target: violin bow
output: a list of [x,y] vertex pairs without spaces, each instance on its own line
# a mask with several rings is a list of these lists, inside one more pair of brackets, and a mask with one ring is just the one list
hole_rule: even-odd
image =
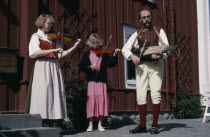
[[142,55],[145,50],[145,47],[147,40],[145,40],[143,46],[141,50],[140,48],[140,52],[139,59],[140,59]]
[[97,59],[96,67],[100,59],[103,55],[110,41],[112,37],[112,36],[111,34],[107,43],[100,56],[98,60]]

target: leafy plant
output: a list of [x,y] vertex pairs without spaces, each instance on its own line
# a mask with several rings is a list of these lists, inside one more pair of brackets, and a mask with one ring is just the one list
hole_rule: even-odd
[[87,91],[86,85],[82,82],[79,79],[76,75],[70,75],[72,76],[66,79],[65,78],[66,89],[67,109],[67,113],[70,120],[69,122],[64,122],[63,125],[64,126],[63,129],[66,130],[74,131],[75,132],[83,130],[87,127],[86,110]]
[[190,119],[197,118],[201,117],[201,112],[202,114],[200,102],[201,97],[202,96],[193,94],[186,92],[185,92],[179,88],[178,92],[177,93],[177,99],[176,103],[175,100],[171,100],[170,105],[171,103],[171,109],[172,107],[175,118],[180,119]]

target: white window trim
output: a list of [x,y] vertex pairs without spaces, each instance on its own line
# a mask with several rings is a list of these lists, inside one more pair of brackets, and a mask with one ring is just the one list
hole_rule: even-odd
[[[210,83],[210,54],[208,54],[208,53],[210,49],[210,20],[209,22],[210,16],[210,8],[209,3],[210,5],[210,0],[197,0],[197,15],[198,33],[198,45],[199,69],[199,90],[201,95],[205,96],[206,92],[206,90],[204,90],[204,85],[208,83]],[[203,105],[206,103],[204,99],[203,101]]]
[[[129,81],[127,74],[127,60],[128,59],[124,58],[124,72],[125,86],[126,89],[136,89],[136,80],[134,79],[130,79]],[[128,39],[126,39],[126,33],[129,33],[131,35],[139,29],[139,28],[129,25],[125,24],[123,24],[123,35],[124,45],[125,45]]]

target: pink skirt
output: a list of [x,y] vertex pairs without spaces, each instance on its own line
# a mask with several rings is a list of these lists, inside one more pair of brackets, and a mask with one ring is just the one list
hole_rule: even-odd
[[106,83],[100,82],[94,82],[92,81],[88,83],[88,88],[87,101],[86,110],[87,114],[87,118],[103,116],[108,116],[108,101],[107,88]]

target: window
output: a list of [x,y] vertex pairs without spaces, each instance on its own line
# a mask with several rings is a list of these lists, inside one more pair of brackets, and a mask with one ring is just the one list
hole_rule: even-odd
[[[124,68],[125,72],[124,70],[125,82],[125,87],[128,88],[132,89],[136,88],[136,84],[135,71],[135,66],[132,61],[133,60],[129,60],[129,61],[126,59],[124,59],[124,66],[125,70]],[[133,33],[137,31],[139,28],[125,24],[123,26],[123,35],[124,43],[125,45],[127,41]]]

